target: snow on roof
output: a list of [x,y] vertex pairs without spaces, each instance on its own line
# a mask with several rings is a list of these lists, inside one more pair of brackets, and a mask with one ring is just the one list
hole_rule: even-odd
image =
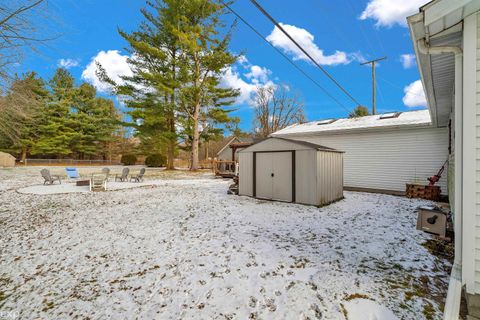
[[295,135],[301,134],[316,133],[340,131],[353,130],[396,127],[401,126],[426,126],[431,125],[431,118],[428,110],[421,110],[417,111],[402,112],[397,116],[387,116],[382,118],[382,114],[373,115],[355,118],[345,118],[334,121],[330,118],[329,121],[322,120],[314,121],[302,124],[297,124],[287,127],[272,134],[272,136]]

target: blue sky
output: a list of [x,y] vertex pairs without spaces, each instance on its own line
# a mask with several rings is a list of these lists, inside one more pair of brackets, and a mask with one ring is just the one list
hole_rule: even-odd
[[[388,56],[377,69],[377,112],[417,110],[426,107],[417,68],[412,58],[413,48],[405,21],[406,16],[415,13],[426,0],[411,0],[400,2],[396,0],[303,0],[295,1],[279,0],[273,1],[259,0],[260,4],[288,30],[324,67],[332,75],[362,104],[371,107],[371,68],[359,65],[362,60]],[[140,9],[145,2],[137,0],[81,0],[50,0],[48,9],[53,16],[49,24],[49,31],[59,36],[35,53],[29,53],[17,68],[19,73],[32,70],[48,79],[59,65],[67,66],[78,82],[87,81],[95,85],[101,92],[108,89],[95,78],[93,59],[100,61],[112,76],[127,72],[125,42],[118,34],[117,27],[127,31],[134,30],[141,21]],[[231,45],[232,52],[244,54],[244,58],[227,71],[223,82],[241,89],[242,94],[238,101],[236,115],[241,117],[241,127],[246,130],[252,130],[252,107],[249,105],[255,86],[269,84],[287,84],[291,90],[300,94],[305,105],[305,111],[308,120],[346,116],[355,106],[319,69],[305,59],[248,0],[237,0],[232,7],[276,46],[290,57],[345,106],[340,107],[314,84],[288,63],[285,59],[240,21],[236,26]],[[233,21],[233,15],[224,17],[226,21]]]

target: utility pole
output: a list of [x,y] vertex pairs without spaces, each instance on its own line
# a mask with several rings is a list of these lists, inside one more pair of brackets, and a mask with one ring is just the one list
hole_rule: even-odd
[[372,114],[376,114],[376,91],[375,72],[375,68],[376,62],[387,59],[386,55],[385,57],[380,58],[368,61],[365,62],[360,64],[361,65],[371,64],[372,70]]

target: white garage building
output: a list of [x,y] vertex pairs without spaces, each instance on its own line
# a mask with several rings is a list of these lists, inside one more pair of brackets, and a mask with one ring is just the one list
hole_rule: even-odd
[[[439,127],[432,126],[430,115],[428,110],[415,111],[366,116],[357,118],[330,119],[293,125],[274,133],[271,137],[278,137],[304,141],[344,151],[344,181],[345,189],[350,190],[381,192],[396,194],[404,194],[407,183],[428,183],[427,178],[435,175],[447,159],[449,152],[449,131],[447,126]],[[448,194],[446,170],[438,183],[442,190],[442,194]]]
[[314,205],[324,205],[343,198],[343,152],[311,143],[279,138],[269,138],[253,145],[239,152],[239,195],[244,195],[264,199]]

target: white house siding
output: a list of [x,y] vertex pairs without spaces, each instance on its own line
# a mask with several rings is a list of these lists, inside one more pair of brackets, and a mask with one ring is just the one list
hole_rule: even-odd
[[[464,168],[465,178],[463,190],[465,194],[464,195],[463,209],[464,223],[469,223],[471,220],[475,225],[475,230],[468,230],[469,225],[464,227],[464,246],[464,255],[473,252],[475,256],[473,276],[471,277],[467,266],[466,279],[467,291],[476,293],[480,293],[480,15],[478,13],[465,19],[464,46],[464,140]],[[469,183],[472,173],[475,172],[475,179]],[[470,219],[469,216],[475,211],[475,218]],[[475,65],[475,72],[472,72],[471,65]],[[466,262],[468,264],[469,257],[465,256]],[[472,286],[470,278],[475,279]],[[472,134],[475,139],[469,139]],[[475,158],[475,160],[470,162],[470,158]],[[470,194],[472,188],[476,190]],[[471,232],[475,235],[470,236]]]
[[[295,135],[283,136],[287,138],[305,141],[344,151],[344,187],[373,189],[400,192],[404,192],[406,183],[428,183],[427,178],[436,174],[448,156],[448,128],[410,128],[404,127],[404,129],[390,130],[379,130],[343,132],[339,134]],[[446,170],[439,183],[443,193],[447,195]]]
[[476,43],[476,95],[475,99],[476,109],[476,122],[475,147],[476,161],[475,165],[476,179],[476,238],[475,245],[476,243],[475,280],[475,289],[476,293],[480,293],[480,169],[480,100],[480,14],[476,13],[476,17],[477,22]]

